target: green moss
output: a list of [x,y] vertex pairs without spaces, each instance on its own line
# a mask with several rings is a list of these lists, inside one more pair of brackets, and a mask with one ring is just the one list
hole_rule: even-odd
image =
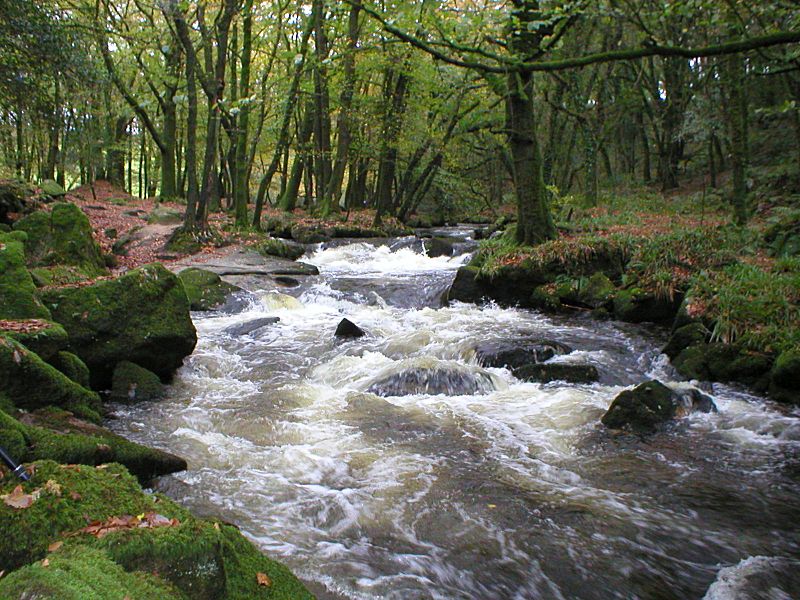
[[66,195],[66,190],[59,184],[55,181],[51,179],[43,180],[40,186],[42,193],[53,198],[58,198],[62,197]]
[[148,370],[128,361],[119,362],[114,371],[112,380],[111,397],[115,400],[127,402],[156,400],[164,395],[164,387],[158,376]]
[[[83,529],[91,521],[102,521],[112,516],[137,515],[153,511],[169,517],[185,518],[185,512],[170,501],[144,494],[136,480],[122,465],[112,463],[102,469],[84,466],[64,466],[51,461],[34,462],[34,473],[30,482],[21,484],[26,494],[40,489],[40,496],[29,508],[19,509],[0,503],[0,528],[4,535],[0,536],[0,556],[3,562],[1,568],[7,570],[16,568],[43,557],[52,542],[64,539],[63,535]],[[20,482],[10,477],[0,482],[0,494],[9,494]],[[44,487],[49,480],[59,487],[49,486],[50,491]]]
[[7,319],[50,318],[50,313],[35,297],[35,286],[26,268],[23,239],[25,234],[0,234],[0,319]]
[[0,336],[0,389],[17,407],[30,410],[51,405],[63,407],[84,418],[94,421],[99,421],[100,400],[96,394],[82,387],[53,367],[42,360],[39,356],[13,340]]
[[85,546],[73,545],[49,554],[47,567],[41,561],[24,567],[0,580],[0,598],[57,598],[61,600],[120,600],[127,597],[133,600],[180,600],[187,598],[170,584],[155,575],[138,572],[130,573],[112,561],[105,552]]
[[612,301],[616,291],[615,286],[603,272],[597,272],[588,277],[583,277],[564,281],[558,285],[555,292],[563,303],[570,305],[591,308],[599,308],[608,304]]
[[171,236],[166,245],[166,249],[172,252],[176,252],[182,254],[194,254],[201,251],[203,246],[200,238],[195,234],[184,231],[179,227]]
[[706,342],[710,333],[706,327],[700,323],[695,322],[684,325],[676,329],[672,334],[667,344],[661,351],[666,354],[671,358],[675,358],[679,354],[685,349],[693,345],[702,344]]
[[296,245],[292,245],[276,238],[268,238],[254,246],[256,250],[263,255],[285,258],[292,260],[296,260],[302,256],[305,252],[305,248]]
[[786,402],[792,402],[796,404],[800,404],[800,348],[793,348],[780,354],[774,364],[770,374],[770,395],[778,400]]
[[28,443],[26,427],[10,416],[4,410],[0,410],[0,447],[3,447],[11,457],[15,459],[18,463],[26,460],[28,452]]
[[114,367],[120,362],[126,360],[144,367],[165,378],[181,365],[184,357],[191,353],[196,343],[196,332],[189,313],[189,303],[182,283],[179,278],[159,264],[153,264],[131,271],[116,279],[100,281],[93,285],[76,288],[51,289],[40,292],[44,301],[53,311],[53,318],[64,326],[70,337],[69,350],[79,356],[90,368],[93,388],[106,388],[110,386]]
[[180,224],[183,220],[183,215],[181,211],[169,207],[159,206],[152,210],[148,216],[148,224]]
[[45,361],[50,361],[56,354],[67,346],[68,342],[68,337],[66,332],[60,324],[51,322],[40,322],[42,326],[28,332],[5,330],[0,329],[0,334],[15,340],[37,354]]
[[558,294],[552,289],[550,285],[541,285],[534,288],[530,298],[530,303],[532,307],[545,311],[554,312],[563,308]]
[[229,295],[241,289],[224,281],[216,273],[198,268],[189,268],[182,271],[177,275],[182,280],[190,305],[191,310],[200,311],[210,310],[224,303]]
[[87,276],[92,277],[103,275],[106,271],[99,246],[94,240],[91,226],[87,217],[77,206],[71,203],[56,203],[50,213],[40,211],[27,216],[16,223],[13,228],[29,233],[26,248],[28,264],[33,267],[38,266],[69,265],[77,267]]
[[[177,527],[167,527],[148,530],[129,530],[113,533],[96,542],[96,547],[101,548],[118,563],[128,570],[155,572],[192,598],[197,600],[223,598],[230,600],[246,600],[260,598],[278,600],[301,600],[314,598],[284,565],[265,557],[232,526],[189,518]],[[257,573],[264,573],[271,581],[271,586],[258,585]]]
[[674,367],[685,377],[692,379],[727,382],[734,381],[751,384],[760,384],[761,380],[769,369],[772,362],[768,355],[751,352],[739,347],[722,343],[711,343],[694,345],[682,350],[672,362]]
[[77,355],[62,350],[49,360],[49,363],[64,374],[70,379],[85,388],[90,388],[90,375],[88,367],[85,364]]
[[645,322],[653,322],[657,323],[671,321],[675,316],[681,303],[677,298],[672,300],[658,297],[654,294],[638,288],[624,290],[620,290],[614,297],[613,306],[615,318],[623,321],[636,323]]
[[81,282],[87,280],[87,274],[79,267],[67,265],[56,265],[51,267],[34,267],[29,270],[36,287],[42,287],[68,285]]

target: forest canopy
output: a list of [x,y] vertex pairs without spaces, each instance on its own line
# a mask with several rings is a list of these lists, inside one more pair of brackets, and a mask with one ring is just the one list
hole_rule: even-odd
[[65,186],[105,179],[137,196],[186,200],[185,229],[206,231],[209,211],[229,210],[240,228],[259,227],[266,206],[290,211],[299,206],[324,217],[341,210],[373,208],[377,224],[388,215],[406,221],[418,211],[435,212],[451,220],[464,213],[495,212],[505,203],[516,207],[519,243],[537,243],[557,236],[552,205],[570,194],[596,206],[602,186],[650,184],[669,191],[691,177],[704,176],[716,187],[718,173],[730,168],[729,202],[733,220],[741,225],[749,219],[750,124],[754,118],[783,119],[794,135],[793,150],[800,163],[800,8],[793,2],[746,3],[735,0],[472,1],[333,2],[226,0],[192,2],[172,0],[2,0],[0,15],[0,134],[3,175],[38,181],[53,179]]

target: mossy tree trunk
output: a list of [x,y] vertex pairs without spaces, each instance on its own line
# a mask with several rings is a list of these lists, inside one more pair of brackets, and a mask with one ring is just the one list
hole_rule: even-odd
[[[236,226],[242,228],[248,226],[247,206],[249,198],[248,153],[249,103],[245,103],[241,106],[238,118],[238,129],[236,137],[236,152],[233,187]],[[246,0],[243,9],[242,38],[241,69],[239,91],[241,97],[247,99],[250,93],[250,73],[252,49],[252,22],[253,0]]]
[[746,176],[748,157],[748,105],[745,87],[746,83],[745,63],[743,55],[731,55],[723,59],[721,71],[724,89],[725,114],[729,133],[731,154],[732,186],[731,204],[733,209],[734,222],[738,225],[746,225],[750,215]]

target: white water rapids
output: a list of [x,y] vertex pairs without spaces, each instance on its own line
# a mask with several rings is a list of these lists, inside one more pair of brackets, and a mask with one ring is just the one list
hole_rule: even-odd
[[[666,359],[658,351],[664,334],[654,330],[598,320],[550,318],[531,311],[459,304],[440,309],[438,300],[465,257],[431,259],[399,241],[395,246],[358,243],[315,251],[305,259],[322,272],[288,296],[264,291],[244,313],[194,315],[200,341],[162,402],[118,407],[113,427],[130,438],[186,457],[190,469],[161,479],[159,488],[196,511],[232,521],[269,554],[284,562],[322,598],[470,599],[599,598],[736,598],[736,573],[788,561],[789,566],[770,568],[771,585],[786,597],[800,597],[796,559],[800,542],[800,421],[796,413],[732,387],[714,386],[717,414],[694,414],[662,432],[642,439],[609,435],[598,421],[619,391],[649,378],[676,379]],[[523,383],[504,369],[481,369],[473,349],[480,342],[520,338],[558,340],[576,350],[554,360],[594,364],[602,374],[600,383],[589,385]],[[410,369],[437,367],[479,376],[489,383],[475,395],[407,395],[382,398],[366,391],[375,381]],[[274,315],[281,321],[243,336],[230,336],[227,327]],[[367,337],[336,341],[333,330],[344,316],[366,331]]]

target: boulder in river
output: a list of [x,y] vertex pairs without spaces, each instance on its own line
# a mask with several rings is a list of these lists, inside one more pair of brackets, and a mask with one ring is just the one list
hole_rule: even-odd
[[98,390],[110,387],[114,369],[120,361],[130,361],[150,370],[163,379],[168,377],[183,363],[183,358],[192,352],[197,340],[196,332],[189,313],[189,302],[180,279],[159,264],[152,264],[128,272],[117,279],[100,281],[91,286],[51,289],[42,292],[44,303],[52,311],[53,319],[62,324],[69,335],[69,350],[79,356],[90,369],[92,385]]
[[339,323],[335,332],[335,337],[344,338],[358,338],[364,336],[365,332],[359,327],[347,318],[343,318]]
[[449,257],[453,255],[454,251],[454,246],[452,241],[446,238],[438,237],[434,237],[423,240],[423,242],[426,254],[431,258],[445,256]]
[[641,384],[634,389],[624,391],[617,396],[601,420],[605,426],[614,429],[625,429],[640,433],[654,432],[660,425],[693,411],[708,412],[716,412],[716,407],[710,397],[695,389],[676,391],[657,381],[653,380]]
[[524,339],[481,343],[475,349],[477,361],[484,367],[508,368],[513,370],[528,365],[544,362],[558,355],[568,354],[572,352],[571,348],[565,344],[556,341],[536,339]]
[[598,371],[593,365],[581,364],[549,363],[542,364],[531,364],[522,366],[513,370],[514,376],[522,380],[527,381],[547,383],[553,381],[563,381],[576,384],[585,383],[590,383],[598,381],[599,377]]
[[164,386],[156,374],[133,363],[126,361],[122,361],[115,367],[112,380],[111,399],[124,402],[132,402],[156,400],[164,394]]
[[402,396],[422,394],[435,395],[443,394],[453,396],[483,394],[495,390],[491,377],[488,374],[465,369],[447,368],[413,368],[381,379],[371,385],[366,391],[383,397]]
[[224,332],[229,335],[235,337],[239,337],[250,334],[260,329],[274,324],[280,321],[280,317],[265,317],[248,321],[243,323],[230,326],[225,329]]

